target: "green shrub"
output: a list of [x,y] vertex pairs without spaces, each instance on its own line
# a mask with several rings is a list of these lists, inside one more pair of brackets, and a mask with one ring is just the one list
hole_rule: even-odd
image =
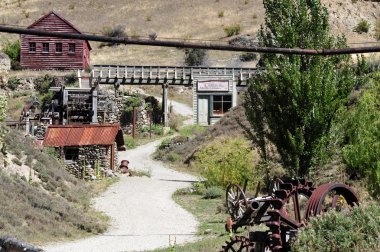
[[364,33],[368,33],[370,26],[369,22],[366,20],[362,19],[357,25],[354,30],[356,32],[360,34]]
[[185,49],[185,64],[188,66],[196,66],[205,65],[205,63],[207,56],[207,51],[204,49],[195,49],[191,48],[189,49]]
[[195,164],[200,170],[202,176],[206,178],[206,182],[207,186],[221,186],[225,187],[232,183],[242,184],[247,178],[250,182],[250,185],[256,184],[257,179],[257,175],[255,172],[253,161],[253,153],[247,140],[241,137],[229,138],[221,137],[202,146],[200,150],[195,155]]
[[75,72],[71,72],[73,73],[68,74],[64,77],[65,81],[65,85],[68,86],[72,87],[75,86],[79,86],[79,83],[78,78]]
[[206,127],[204,127],[197,125],[189,125],[182,127],[179,131],[180,135],[184,137],[191,137],[197,134],[204,132],[206,129]]
[[204,182],[194,182],[192,185],[194,195],[195,194],[200,195],[204,195],[206,191],[206,187]]
[[171,138],[165,138],[161,143],[159,147],[159,149],[164,149],[169,146],[171,142]]
[[7,54],[11,61],[11,68],[14,70],[19,70],[21,69],[20,62],[20,44],[19,40],[13,42],[7,41],[5,44],[3,50],[4,53]]
[[345,112],[340,120],[341,122],[341,129],[344,133],[343,140],[345,144],[343,147],[343,160],[347,165],[350,173],[358,173],[366,176],[369,180],[369,188],[372,194],[376,195],[380,195],[380,132],[380,82],[373,81],[371,87],[363,93],[358,102],[353,108]]
[[[125,31],[125,26],[119,25],[117,25],[113,27],[109,27],[103,28],[103,32],[102,33],[104,36],[118,38],[123,37],[127,37],[127,35]],[[108,42],[110,43],[104,43],[100,45],[102,46],[110,46],[117,45],[120,43],[116,43]]]
[[27,90],[22,90],[24,91],[15,91],[12,96],[13,96],[13,98],[23,97],[24,96],[32,96],[31,91]]
[[153,125],[152,128],[152,133],[156,135],[163,135],[163,126],[161,125],[155,124],[157,125]]
[[7,87],[11,90],[13,91],[16,90],[20,83],[19,79],[18,79],[15,77],[10,77],[8,80],[8,82]]
[[171,153],[168,153],[167,158],[167,160],[171,162],[175,162],[179,160],[180,158],[180,157],[177,153],[173,152],[169,152]]
[[204,193],[204,198],[207,199],[212,199],[219,198],[223,196],[225,192],[224,192],[223,188],[222,188],[218,186],[212,186],[208,188],[207,188]]
[[137,144],[137,140],[135,138],[134,140],[132,136],[129,136],[125,135],[124,137],[125,145],[127,149],[131,149],[136,148]]
[[240,34],[241,29],[240,24],[234,24],[229,26],[228,26],[224,28],[225,34],[226,32],[227,37],[231,37],[231,36]]
[[258,58],[256,53],[242,53],[239,58],[240,58],[240,61],[246,62],[250,61],[254,61],[258,59],[256,58]]
[[48,92],[50,87],[54,82],[54,78],[51,76],[47,74],[43,77],[41,77],[34,79],[34,86],[35,90],[39,92],[39,94],[43,95],[47,93]]
[[375,203],[361,205],[352,209],[352,211],[346,212],[338,212],[332,211],[311,219],[308,225],[300,229],[296,240],[292,246],[292,251],[297,252],[312,252],[316,251],[320,252],[343,251],[347,252],[354,251],[380,251],[380,227],[379,223],[380,217],[380,207]]
[[224,17],[224,11],[219,11],[218,14],[219,19],[220,18]]

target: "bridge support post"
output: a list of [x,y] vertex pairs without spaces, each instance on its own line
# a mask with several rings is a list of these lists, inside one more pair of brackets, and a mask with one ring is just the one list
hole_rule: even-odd
[[92,119],[92,123],[98,123],[97,116],[97,103],[98,105],[97,96],[98,98],[97,94],[97,91],[94,87],[92,90],[92,112],[93,110]]
[[168,104],[167,100],[168,96],[168,84],[166,83],[162,85],[163,89],[162,105],[163,113],[163,121],[164,127],[168,127]]

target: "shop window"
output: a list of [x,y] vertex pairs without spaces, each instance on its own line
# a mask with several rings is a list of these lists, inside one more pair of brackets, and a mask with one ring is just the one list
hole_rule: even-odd
[[232,96],[230,95],[214,95],[213,98],[212,106],[213,116],[221,116],[227,112],[232,106]]
[[36,43],[34,42],[29,42],[29,52],[36,52]]
[[49,43],[43,43],[43,45],[42,52],[47,53],[49,52]]
[[78,160],[79,154],[79,149],[77,148],[66,148],[65,151],[65,163],[70,163],[75,161]]
[[55,49],[56,53],[62,53],[62,43],[56,43],[56,49],[55,47],[56,51]]
[[76,47],[75,43],[69,43],[69,48],[68,52],[71,53],[75,53],[76,49]]

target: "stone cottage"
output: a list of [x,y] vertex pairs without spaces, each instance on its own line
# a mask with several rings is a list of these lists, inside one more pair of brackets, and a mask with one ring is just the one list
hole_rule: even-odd
[[108,174],[117,169],[117,150],[125,150],[123,135],[119,124],[78,124],[76,125],[50,125],[47,130],[44,141],[44,146],[49,146],[55,148],[59,156],[63,161],[68,171],[79,178],[91,179],[99,176]]

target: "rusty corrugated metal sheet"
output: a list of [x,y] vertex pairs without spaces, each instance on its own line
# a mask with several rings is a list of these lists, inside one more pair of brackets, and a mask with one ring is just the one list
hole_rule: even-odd
[[119,124],[109,124],[107,125],[53,125],[49,126],[45,136],[44,145],[47,146],[75,146],[98,145],[111,145],[115,142],[119,132],[120,128]]

